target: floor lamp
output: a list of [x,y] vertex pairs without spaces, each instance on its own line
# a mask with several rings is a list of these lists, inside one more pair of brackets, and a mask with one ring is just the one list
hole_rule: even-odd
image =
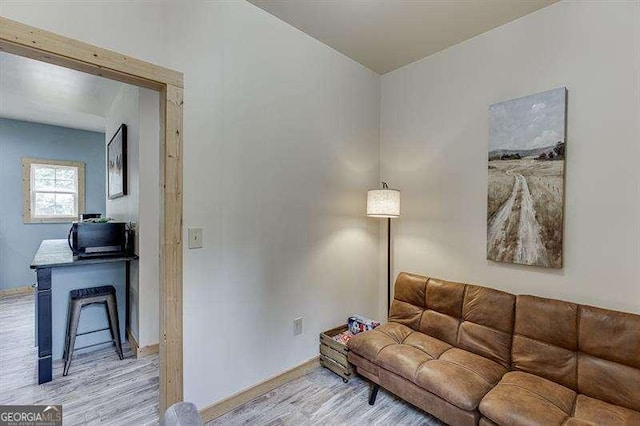
[[395,189],[390,189],[386,182],[381,182],[382,189],[377,189],[369,190],[367,196],[367,217],[387,218],[387,318],[389,313],[391,301],[391,218],[398,218],[400,215],[400,191]]

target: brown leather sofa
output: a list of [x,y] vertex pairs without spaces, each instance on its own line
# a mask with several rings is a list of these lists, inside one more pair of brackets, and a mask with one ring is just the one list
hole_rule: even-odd
[[640,316],[561,301],[530,296],[517,296],[490,288],[402,273],[398,276],[388,323],[353,337],[349,342],[349,361],[356,366],[357,372],[375,383],[369,403],[374,403],[378,385],[451,425],[640,425]]

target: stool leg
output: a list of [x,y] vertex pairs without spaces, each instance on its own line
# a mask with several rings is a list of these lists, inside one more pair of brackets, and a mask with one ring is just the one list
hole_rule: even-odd
[[114,338],[113,340],[115,344],[118,355],[121,360],[124,359],[121,342],[120,336],[118,314],[117,308],[116,299],[114,295],[109,295],[107,298],[107,310],[111,332],[111,334]]
[[67,360],[68,355],[68,351],[70,339],[71,320],[72,304],[73,303],[71,299],[69,300],[68,307],[67,320],[65,337],[65,341],[63,353],[63,360]]
[[115,341],[115,336],[114,329],[112,325],[111,318],[109,315],[109,306],[106,300],[105,301],[103,304],[106,310],[107,314],[107,318],[109,322],[109,329],[112,343],[116,342]]
[[80,317],[82,306],[82,304],[78,302],[72,301],[70,310],[69,327],[68,332],[68,336],[66,340],[65,351],[66,356],[64,361],[63,376],[69,375],[68,373],[72,359],[77,332]]

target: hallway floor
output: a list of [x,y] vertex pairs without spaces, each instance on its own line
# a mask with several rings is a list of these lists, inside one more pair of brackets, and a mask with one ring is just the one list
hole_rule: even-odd
[[142,425],[158,423],[158,399],[159,395],[158,354],[139,359],[135,358],[127,342],[124,346],[125,360],[119,360],[114,347],[108,347],[92,352],[75,354],[68,376],[62,377],[62,360],[54,361],[53,369],[54,381],[40,385],[37,384],[37,349],[34,345],[34,293],[0,297],[0,405],[49,404],[63,404],[63,425]]

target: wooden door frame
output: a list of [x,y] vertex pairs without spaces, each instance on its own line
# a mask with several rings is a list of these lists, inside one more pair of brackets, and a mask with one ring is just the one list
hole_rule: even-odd
[[182,189],[183,161],[182,157],[183,145],[182,133],[183,123],[183,74],[169,69],[20,23],[0,16],[0,51],[6,52],[154,90],[160,93],[160,130],[161,209],[160,266],[159,343],[160,361],[159,365],[160,391],[159,407],[161,416],[166,408],[183,399],[183,345],[182,286],[183,268],[182,235],[183,193]]

